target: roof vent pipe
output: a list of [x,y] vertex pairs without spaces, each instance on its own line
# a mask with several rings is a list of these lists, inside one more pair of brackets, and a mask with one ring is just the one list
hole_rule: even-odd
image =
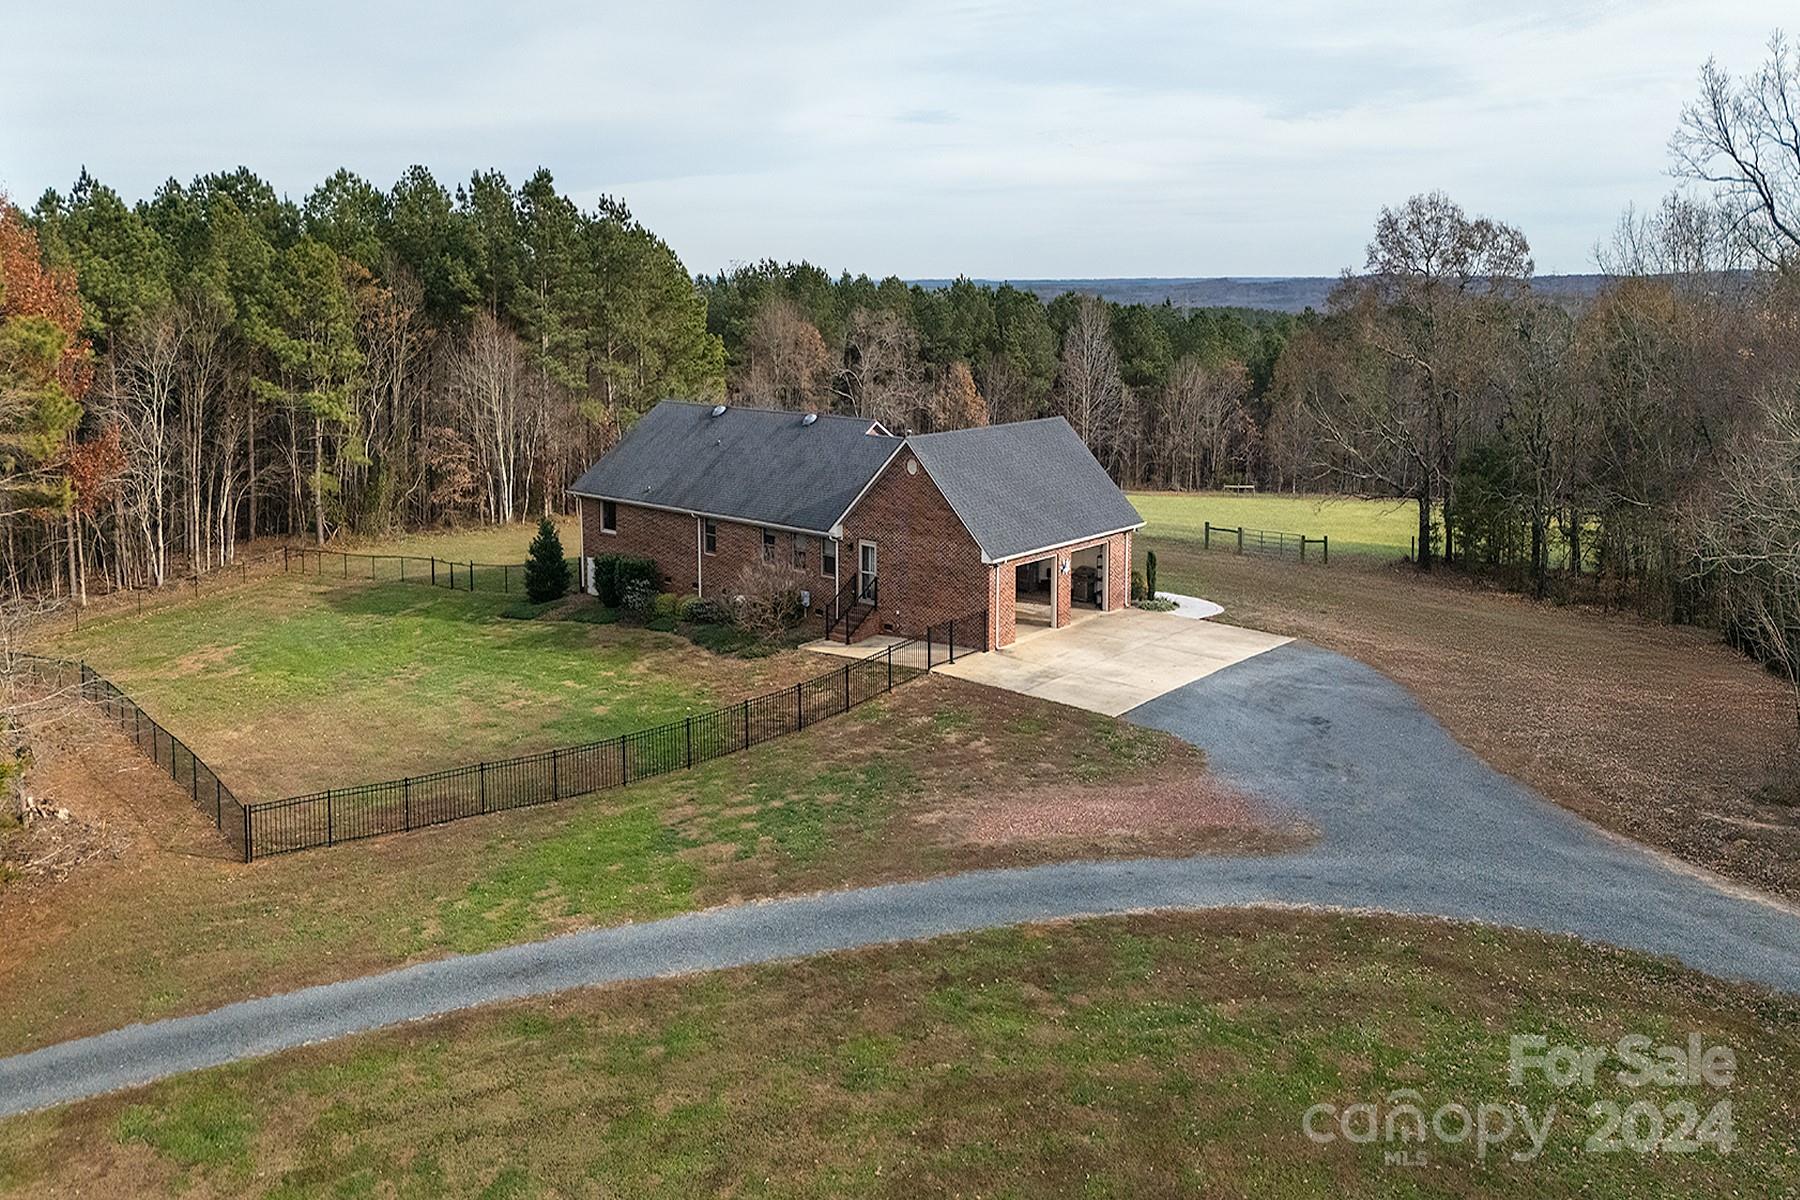
[[816,412],[808,412],[803,417],[801,422],[803,426],[810,426],[816,422],[818,415]]
[[727,406],[723,404],[714,405],[710,413],[711,417],[716,418],[723,415],[727,410]]

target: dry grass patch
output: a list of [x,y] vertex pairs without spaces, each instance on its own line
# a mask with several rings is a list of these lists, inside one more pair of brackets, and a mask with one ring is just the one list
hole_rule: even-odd
[[1617,614],[1540,604],[1450,578],[1421,579],[1407,568],[1303,567],[1162,543],[1149,535],[1144,545],[1157,551],[1163,587],[1214,599],[1226,607],[1226,621],[1305,639],[1364,661],[1405,685],[1462,742],[1493,765],[1597,823],[1695,863],[1791,899],[1800,899],[1800,807],[1782,801],[1800,772],[1790,702],[1775,679],[1701,630],[1664,626]]

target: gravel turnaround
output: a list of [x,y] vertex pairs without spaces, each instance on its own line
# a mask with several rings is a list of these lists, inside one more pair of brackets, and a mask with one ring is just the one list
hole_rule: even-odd
[[1068,864],[980,872],[716,909],[652,922],[589,931],[229,1005],[207,1013],[130,1027],[0,1060],[0,1117],[91,1096],[185,1072],[484,1004],[585,986],[693,972],[1018,923],[1135,911],[1277,904],[1367,909],[1485,921],[1575,935],[1677,958],[1704,971],[1800,993],[1800,913],[1738,892],[1602,832],[1487,767],[1459,745],[1394,682],[1352,660],[1295,642],[1258,656],[1142,705],[1127,718],[1178,735],[1204,748],[1217,775],[1288,806],[1323,832],[1316,847],[1290,855]]

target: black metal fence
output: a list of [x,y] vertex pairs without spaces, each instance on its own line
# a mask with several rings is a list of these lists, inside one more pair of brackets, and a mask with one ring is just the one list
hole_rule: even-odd
[[71,692],[90,704],[133,741],[137,748],[188,792],[195,806],[212,820],[225,839],[247,862],[250,856],[248,811],[207,763],[147,713],[123,691],[83,663],[26,654],[17,657],[40,684],[58,692]]
[[243,851],[245,860],[405,830],[607,790],[749,749],[753,745],[795,732],[887,692],[924,671],[894,659],[901,644],[789,687],[687,718],[589,743],[400,779],[336,789],[244,807]]
[[[412,583],[458,590],[507,594],[524,591],[524,564],[491,564],[423,556],[366,554],[306,547],[284,547],[282,553],[283,572],[327,579],[364,580]],[[579,558],[569,557],[571,579],[579,579]]]
[[1307,561],[1311,547],[1313,558],[1322,564],[1329,564],[1329,536],[1312,537],[1303,534],[1238,526],[1229,527],[1206,522],[1203,528],[1203,547],[1230,549],[1237,553],[1259,553],[1280,556],[1294,553],[1302,561]]
[[959,656],[988,651],[990,610],[984,607],[961,616],[928,628],[924,636],[927,671],[942,662],[954,663]]

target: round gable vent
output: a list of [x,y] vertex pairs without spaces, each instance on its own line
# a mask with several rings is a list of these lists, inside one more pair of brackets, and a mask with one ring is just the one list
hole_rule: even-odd
[[918,464],[916,460],[910,457],[905,467],[909,475],[916,475],[918,470]]

